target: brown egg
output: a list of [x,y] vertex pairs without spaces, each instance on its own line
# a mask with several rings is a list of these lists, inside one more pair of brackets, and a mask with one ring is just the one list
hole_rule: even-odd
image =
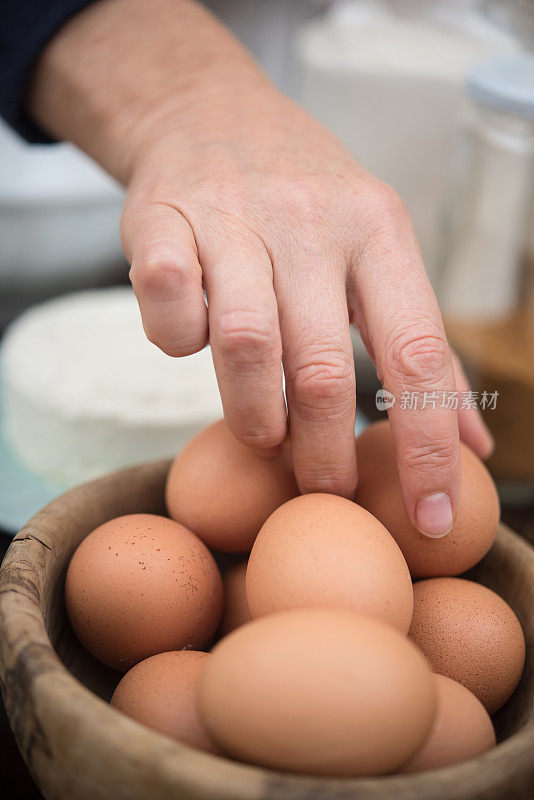
[[385,528],[369,513],[351,501],[334,495],[317,493],[294,498],[275,511],[263,525],[252,549],[247,568],[247,599],[252,617],[295,608],[313,606],[336,607],[372,615],[390,623],[406,634],[410,625],[413,607],[412,583],[406,562],[398,546]]
[[210,752],[219,752],[214,744],[209,738],[201,722],[197,709],[196,697],[198,680],[206,662],[210,655],[204,652],[192,651],[173,651],[152,656],[133,667],[120,681],[111,700],[111,705],[133,719],[160,733],[190,746]]
[[240,760],[272,768],[313,775],[350,776],[386,774],[396,769],[415,753],[427,736],[433,720],[435,701],[434,682],[427,662],[415,647],[393,627],[370,617],[336,609],[307,609],[283,612],[259,618],[235,630],[216,645],[199,683],[199,710],[207,730],[224,751]]
[[493,481],[484,465],[466,445],[461,444],[462,468],[462,481],[459,503],[456,510],[453,530],[442,539],[431,539],[421,534],[409,521],[403,505],[394,448],[388,421],[373,424],[363,431],[357,439],[357,452],[359,479],[355,500],[379,519],[396,540],[404,555],[413,577],[453,576],[467,570],[479,561],[489,549],[495,537],[500,514],[499,500]]
[[96,658],[113,668],[125,671],[137,662],[157,653],[186,648],[199,649],[208,644],[219,623],[222,606],[222,582],[214,559],[203,543],[190,531],[172,520],[151,514],[133,514],[114,519],[102,525],[86,537],[75,552],[68,569],[65,590],[65,601],[70,622],[79,639]]
[[435,578],[414,583],[414,611],[409,637],[425,654],[435,671],[461,683],[477,697],[491,714],[501,707],[512,694],[521,676],[525,658],[525,641],[519,621],[505,601],[489,588],[468,580],[456,578]]
[[411,773],[440,768],[473,758],[491,749],[496,743],[495,734],[491,720],[485,708],[475,696],[462,685],[444,676],[436,674],[434,677],[437,701],[437,712],[430,733],[421,748],[401,769],[401,773]]
[[246,593],[246,577],[247,561],[243,561],[228,569],[223,576],[223,583],[224,599],[223,612],[219,632],[221,636],[250,621],[251,618],[247,602]]
[[299,493],[292,469],[289,449],[287,444],[281,454],[272,458],[261,457],[237,441],[222,420],[204,430],[191,440],[172,465],[166,485],[166,501],[170,516],[194,531],[210,548],[226,552],[249,552],[260,527],[277,507]]

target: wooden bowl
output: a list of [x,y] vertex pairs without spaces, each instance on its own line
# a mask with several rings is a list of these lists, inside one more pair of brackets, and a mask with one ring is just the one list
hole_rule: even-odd
[[165,461],[121,471],[74,489],[45,507],[20,531],[10,547],[0,573],[0,672],[4,697],[10,722],[24,759],[46,799],[53,800],[343,800],[525,800],[534,796],[534,550],[522,539],[502,525],[490,554],[472,571],[472,577],[496,590],[514,609],[522,623],[527,643],[527,662],[520,686],[496,719],[499,746],[479,758],[451,767],[427,773],[366,779],[320,779],[284,774],[252,767],[190,749],[141,726],[110,707],[107,702],[120,676],[92,659],[73,636],[65,615],[63,588],[66,567],[76,547],[89,532],[103,522],[118,515],[137,512],[164,513],[164,483],[169,464]]

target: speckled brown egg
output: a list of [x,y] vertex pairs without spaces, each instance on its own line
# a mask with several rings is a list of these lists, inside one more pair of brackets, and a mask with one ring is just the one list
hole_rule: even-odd
[[199,682],[199,710],[208,732],[225,752],[240,760],[267,767],[312,775],[337,776],[379,775],[393,771],[414,754],[428,735],[433,719],[435,703],[434,681],[427,662],[418,650],[395,628],[371,617],[336,609],[308,608],[267,615],[238,628],[217,644]]
[[219,752],[203,727],[198,713],[196,698],[198,681],[202,670],[210,657],[208,653],[196,651],[174,651],[155,655],[142,661],[132,668],[121,680],[116,688],[111,700],[111,705],[133,719],[160,733],[190,746],[210,752]]
[[246,593],[246,577],[247,561],[245,560],[226,570],[223,576],[223,587],[224,597],[223,612],[219,632],[221,636],[250,621],[251,617],[247,602]]
[[259,456],[236,440],[223,420],[210,426],[194,437],[175,460],[169,473],[166,488],[166,502],[171,517],[191,529],[212,549],[227,552],[249,552],[256,536],[263,523],[277,507],[299,493],[292,469],[289,447],[285,445],[281,453],[273,458]]
[[499,521],[500,511],[498,496],[491,476],[481,461],[465,444],[461,444],[462,472],[461,490],[452,531],[442,539],[431,539],[421,534],[411,523],[404,510],[394,448],[389,422],[377,422],[364,430],[357,439],[357,452],[359,479],[355,500],[379,519],[395,539],[403,552],[413,577],[454,576],[470,568],[484,556],[493,542]]
[[485,708],[471,692],[459,683],[436,673],[434,677],[436,691],[437,709],[433,724],[429,734],[421,748],[401,769],[401,773],[411,773],[444,767],[473,758],[491,749],[496,743],[495,734],[491,720]]
[[435,578],[414,583],[414,610],[409,637],[425,654],[435,671],[457,681],[470,690],[492,714],[508,700],[518,683],[522,673],[525,657],[524,635],[517,617],[505,601],[489,588],[469,580],[457,578]]
[[150,514],[133,514],[114,519],[102,525],[86,537],[75,552],[68,569],[65,590],[66,607],[71,624],[80,641],[97,659],[114,668],[125,671],[137,662],[157,653],[186,648],[201,649],[208,644],[219,623],[222,606],[222,584],[217,565],[205,545],[185,527],[167,518]]
[[397,544],[382,524],[368,512],[351,501],[334,495],[317,493],[294,498],[275,511],[264,524],[253,546],[247,569],[247,600],[252,617],[295,608],[313,606],[340,607],[381,618],[407,634],[410,625],[413,605],[412,583],[406,562]]

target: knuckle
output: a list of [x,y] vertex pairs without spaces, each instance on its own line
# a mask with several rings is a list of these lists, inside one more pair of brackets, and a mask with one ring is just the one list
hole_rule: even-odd
[[256,311],[239,310],[223,313],[218,320],[216,336],[217,346],[222,357],[230,362],[247,363],[255,364],[282,358],[278,344],[277,325],[273,315]]
[[453,468],[457,462],[459,450],[458,436],[454,435],[445,435],[431,442],[409,445],[404,449],[402,457],[404,467],[411,472],[424,473],[446,472]]
[[450,352],[444,334],[438,331],[410,327],[399,332],[394,333],[387,348],[388,356],[388,370],[396,379],[409,380],[411,384],[421,385],[428,385],[435,384],[437,388],[447,376],[451,366]]
[[366,203],[375,217],[382,217],[388,220],[400,220],[404,221],[408,216],[408,212],[404,202],[398,192],[390,185],[384,183],[380,183],[374,186]]
[[388,184],[375,182],[371,188],[360,194],[356,209],[359,225],[362,231],[364,246],[370,247],[374,241],[386,237],[391,240],[402,236],[407,228],[411,228],[411,218],[404,202],[396,190]]
[[345,354],[331,352],[310,359],[302,365],[296,368],[291,377],[296,402],[301,410],[306,409],[330,410],[334,415],[337,408],[342,413],[347,409],[347,403],[355,403],[355,375],[353,366]]
[[149,296],[155,294],[160,295],[165,293],[169,288],[171,284],[175,290],[190,284],[195,278],[199,268],[195,258],[188,254],[173,254],[172,256],[154,255],[148,256],[138,265],[133,266],[130,272],[130,280],[136,294],[143,294]]
[[281,206],[285,217],[299,224],[308,224],[312,225],[319,224],[325,217],[325,191],[310,182],[289,182],[285,185],[279,181],[271,187],[270,194],[275,207]]

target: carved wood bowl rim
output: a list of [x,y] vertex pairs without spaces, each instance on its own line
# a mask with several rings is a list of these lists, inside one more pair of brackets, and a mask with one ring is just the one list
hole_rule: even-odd
[[[66,566],[75,547],[97,524],[122,513],[147,512],[164,513],[163,486],[170,461],[160,461],[121,470],[70,490],[37,513],[19,532],[10,547],[0,571],[0,680],[9,718],[21,752],[42,792],[49,798],[128,798],[158,800],[172,797],[218,800],[378,800],[470,800],[528,796],[534,789],[534,718],[532,690],[532,667],[534,643],[534,548],[505,526],[501,524],[495,544],[476,572],[493,575],[490,582],[510,603],[515,584],[527,581],[521,608],[515,607],[527,634],[527,663],[523,680],[529,681],[524,725],[493,750],[473,760],[428,773],[361,779],[327,779],[278,773],[199,752],[157,734],[122,715],[80,682],[60,660],[49,637],[52,627],[64,624],[62,589]],[[95,781],[99,781],[99,792],[94,793]]]

